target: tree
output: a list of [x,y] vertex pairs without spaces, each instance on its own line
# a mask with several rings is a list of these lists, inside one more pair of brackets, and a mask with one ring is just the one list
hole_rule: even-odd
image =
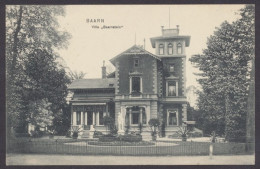
[[[56,96],[57,93],[63,93],[65,88],[61,89],[57,86],[56,90],[49,89],[46,84],[53,83],[51,84],[56,85],[63,75],[62,70],[57,71],[54,81],[50,81],[43,83],[41,79],[47,80],[49,75],[39,74],[35,77],[32,76],[33,70],[29,71],[29,67],[25,68],[25,64],[30,65],[29,61],[35,61],[29,57],[40,51],[46,56],[53,56],[52,60],[53,64],[50,64],[49,67],[54,66],[55,68],[54,60],[59,57],[57,53],[55,53],[55,49],[66,47],[70,36],[67,32],[60,31],[56,16],[65,15],[64,7],[60,6],[46,6],[32,5],[28,6],[20,5],[6,6],[6,60],[7,68],[6,72],[7,88],[7,120],[8,134],[11,127],[21,129],[21,126],[26,126],[26,116],[28,116],[28,109],[30,101],[29,96],[33,96],[34,99],[38,95],[37,101],[45,98],[52,103],[51,107],[55,107],[58,98],[63,97],[63,94]],[[45,93],[40,90],[37,89],[45,89]],[[53,96],[42,97],[51,94]],[[42,87],[38,87],[40,83]],[[56,91],[55,94],[51,92]]]
[[84,79],[86,75],[87,74],[81,71],[80,72],[74,71],[75,72],[71,71],[70,70],[69,75],[72,81],[75,80]]
[[30,102],[28,112],[29,110],[28,122],[32,124],[37,128],[41,127],[42,128],[52,125],[53,121],[54,118],[53,113],[50,108],[51,103],[50,103],[45,99],[41,100],[39,100]]
[[105,124],[107,131],[108,129],[111,134],[111,130],[113,129],[113,126],[115,122],[113,118],[109,116],[104,116],[103,120],[104,124],[104,126]]
[[224,120],[225,124],[225,136],[227,140],[234,141],[232,140],[238,141],[238,139],[245,138],[245,125],[248,89],[250,68],[248,63],[254,56],[254,5],[246,5],[240,12],[241,18],[232,23],[225,22],[215,31],[213,35],[208,38],[207,47],[203,52],[203,55],[199,55],[193,56],[190,60],[202,72],[197,74],[201,77],[199,81],[202,87],[203,91],[200,95],[199,106],[200,110],[203,112],[217,124],[219,122]]
[[153,119],[150,119],[148,123],[150,127],[151,131],[151,133],[153,141],[155,141],[157,136],[157,130],[156,129],[160,126],[160,122],[159,119],[155,118],[151,118]]

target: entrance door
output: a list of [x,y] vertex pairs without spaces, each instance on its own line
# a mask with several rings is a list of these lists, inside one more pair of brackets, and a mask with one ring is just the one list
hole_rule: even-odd
[[93,124],[93,112],[87,112],[87,123],[89,126]]

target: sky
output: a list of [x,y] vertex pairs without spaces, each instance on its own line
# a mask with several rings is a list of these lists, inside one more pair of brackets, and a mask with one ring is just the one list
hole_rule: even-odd
[[[72,37],[69,41],[69,45],[67,49],[63,49],[58,51],[66,64],[72,71],[82,71],[86,73],[86,78],[101,78],[101,67],[104,61],[109,71],[113,70],[113,66],[109,61],[110,59],[131,47],[135,44],[138,45],[144,45],[145,38],[145,49],[151,53],[155,53],[155,49],[151,47],[150,37],[161,36],[161,25],[165,28],[176,28],[176,25],[179,25],[180,31],[180,35],[187,35],[191,36],[190,46],[186,48],[186,67],[187,87],[191,85],[198,87],[197,78],[193,73],[198,71],[189,61],[190,56],[197,54],[202,54],[202,50],[206,48],[207,38],[214,33],[215,29],[221,25],[225,20],[231,22],[239,18],[239,10],[245,5],[71,5],[65,7],[66,11],[66,16],[57,18],[60,24],[60,29],[70,33]],[[86,19],[104,19],[104,23],[88,23]],[[100,29],[104,26],[118,26],[121,28],[113,29]],[[97,25],[100,28],[92,28]]]

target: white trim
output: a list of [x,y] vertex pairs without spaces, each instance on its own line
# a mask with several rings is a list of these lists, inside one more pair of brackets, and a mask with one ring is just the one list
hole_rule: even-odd
[[[140,87],[140,93],[144,92],[143,91],[143,85],[142,78],[143,80],[142,76],[134,76],[136,75],[128,77],[130,78],[129,83],[130,81],[129,88],[130,89],[129,94],[133,93],[132,92],[132,78],[135,77],[139,77],[140,79],[140,85],[139,83]],[[132,97],[134,96],[129,95]],[[136,96],[138,97],[142,96],[140,95],[141,96]]]
[[[178,89],[179,91],[178,87],[178,83],[180,83],[176,80],[166,80],[166,96],[169,97],[175,97],[179,96],[178,93]],[[169,93],[168,88],[168,83],[170,82],[175,82],[176,86],[176,96],[169,96],[169,94],[168,91]]]
[[[167,109],[167,126],[179,126],[179,112],[177,108],[173,109]],[[169,116],[170,112],[169,114],[170,111],[176,111],[177,125],[169,125]]]
[[85,125],[88,125],[88,122],[87,118],[88,116],[86,111],[85,114]]
[[84,123],[83,119],[84,121],[83,116],[83,112],[81,112],[81,122],[80,122],[82,126]]
[[73,111],[73,125],[77,125],[77,117],[75,116],[77,116],[75,111],[74,113]]

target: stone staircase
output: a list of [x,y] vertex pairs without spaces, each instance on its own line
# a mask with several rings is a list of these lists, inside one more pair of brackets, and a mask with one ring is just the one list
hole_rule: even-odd
[[89,138],[89,130],[83,130],[81,137],[82,138]]

